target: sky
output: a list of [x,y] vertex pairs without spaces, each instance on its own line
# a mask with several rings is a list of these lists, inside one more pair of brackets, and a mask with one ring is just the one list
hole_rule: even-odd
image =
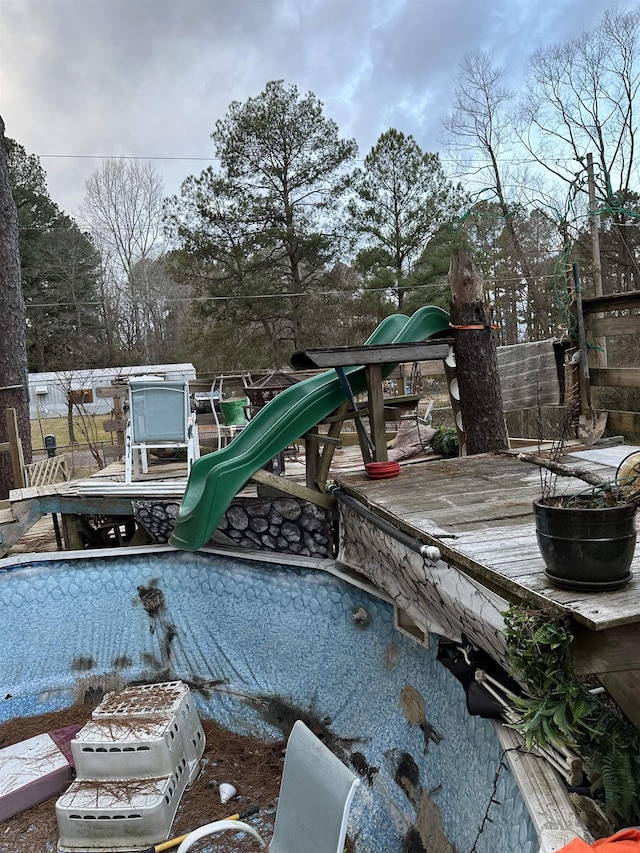
[[629,0],[375,0],[0,0],[0,110],[9,136],[42,159],[52,199],[69,214],[76,215],[83,198],[85,181],[106,157],[132,156],[150,160],[163,179],[166,195],[179,192],[181,181],[215,162],[211,131],[233,100],[243,102],[263,91],[267,81],[278,79],[297,86],[301,93],[313,92],[324,104],[324,114],[337,123],[342,136],[357,140],[360,158],[365,156],[381,134],[392,127],[415,139],[424,151],[439,152],[446,168],[446,150],[442,144],[441,121],[450,106],[454,79],[465,52],[485,50],[507,69],[510,84],[521,86],[528,56],[535,50],[566,41],[593,27],[607,8],[628,9],[638,4]]

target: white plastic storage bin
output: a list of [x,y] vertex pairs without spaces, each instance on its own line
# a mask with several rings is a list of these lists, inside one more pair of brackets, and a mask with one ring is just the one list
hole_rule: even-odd
[[178,805],[187,783],[186,761],[172,776],[162,779],[127,779],[108,782],[98,782],[91,780],[76,780],[55,804],[59,835],[58,850],[65,853],[77,853],[81,851],[129,851],[148,848],[168,838]]
[[96,723],[108,720],[142,718],[146,720],[155,720],[172,717],[189,767],[189,782],[193,781],[198,775],[199,763],[204,751],[205,743],[204,734],[189,687],[179,680],[157,684],[152,684],[130,687],[116,693],[108,694],[92,714],[92,718]]
[[134,778],[157,778],[171,775],[185,759],[184,750],[176,717],[172,716],[158,719],[134,717],[94,720],[87,723],[70,742],[78,779],[108,780]]

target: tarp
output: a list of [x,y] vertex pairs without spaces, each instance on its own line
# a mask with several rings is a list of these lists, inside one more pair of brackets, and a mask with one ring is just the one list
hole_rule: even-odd
[[558,853],[581,853],[594,849],[599,851],[599,853],[640,853],[640,830],[634,828],[630,828],[621,831],[610,837],[597,840],[590,845],[581,839],[575,839],[567,845],[562,848]]

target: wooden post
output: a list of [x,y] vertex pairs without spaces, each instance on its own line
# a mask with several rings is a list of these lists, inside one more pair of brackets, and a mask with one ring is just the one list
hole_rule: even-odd
[[25,488],[24,460],[22,443],[20,437],[18,428],[17,413],[13,407],[6,410],[7,427],[14,483],[16,489]]
[[386,438],[383,393],[382,374],[382,364],[368,364],[365,369],[368,394],[369,412],[369,419],[371,439],[374,449],[375,461],[388,461]]
[[[336,447],[333,443],[327,443],[323,447],[317,471],[317,477],[316,484],[323,492],[326,491],[326,484],[329,474],[331,464]],[[329,424],[328,437],[337,440],[341,433],[344,421],[341,418]],[[336,411],[337,416],[343,415],[348,411],[350,404],[346,400]]]
[[309,438],[305,437],[305,463],[306,485],[308,489],[320,490],[317,482],[319,466],[319,443],[313,440],[312,436],[319,434],[317,425],[308,431]]
[[472,257],[471,253],[465,250],[453,250],[451,258],[449,281],[452,295],[450,316],[454,334],[454,346],[461,415],[467,440],[467,451],[469,455],[500,450],[508,448],[508,438],[503,413],[497,361],[496,334],[492,326],[491,310],[484,302],[482,276]]
[[[118,421],[122,419],[123,414],[122,403],[122,399],[119,395],[113,398],[113,404],[114,420]],[[125,436],[124,431],[118,430],[116,434],[116,443],[119,445],[124,445],[125,441]]]
[[80,534],[81,520],[82,516],[71,514],[61,514],[63,534],[65,546],[65,550],[82,550],[84,547],[84,542]]
[[[600,251],[598,215],[594,212],[596,207],[596,193],[593,160],[593,156],[590,151],[587,155],[587,166],[590,213],[590,227],[592,251],[592,257],[594,296],[603,296],[602,272]],[[591,351],[590,356],[593,368],[606,369],[607,365],[607,346],[606,337],[600,336],[594,339],[595,348]],[[597,314],[596,317],[603,318],[604,314]]]

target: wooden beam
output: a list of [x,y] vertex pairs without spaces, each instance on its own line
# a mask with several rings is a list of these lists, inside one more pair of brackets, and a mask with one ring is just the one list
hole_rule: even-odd
[[632,670],[640,670],[640,623],[611,627],[603,631],[592,631],[580,626],[574,627],[574,641],[571,647],[571,656],[573,668],[578,675],[600,674],[615,672],[626,672]]
[[607,429],[616,433],[623,432],[640,432],[640,413],[635,412],[613,411],[609,411],[607,425]]
[[39,519],[43,514],[40,504],[38,500],[31,500],[12,505],[12,512],[15,522],[3,525],[0,531],[0,557],[5,556],[13,545],[19,541],[22,537]]
[[355,347],[340,347],[329,349],[310,349],[300,353],[294,353],[290,361],[294,367],[302,364],[318,367],[342,367],[372,364],[390,364],[431,360],[441,360],[447,357],[449,353],[449,343],[441,340],[431,340],[414,343],[403,343],[383,345],[366,345]]
[[374,461],[388,461],[386,442],[382,374],[382,364],[367,364],[365,370],[370,414],[369,419],[371,438],[374,449]]
[[293,481],[289,479],[272,474],[262,469],[253,474],[251,479],[262,484],[267,485],[275,489],[284,493],[318,505],[326,509],[334,509],[336,505],[335,498],[325,493],[316,491]]
[[[385,416],[387,420],[397,420],[394,410],[409,411],[416,409],[421,399],[421,394],[410,394],[408,395],[402,395],[383,397],[383,401],[385,408]],[[368,405],[364,405],[358,404],[358,409],[355,413],[347,403],[347,406],[341,406],[335,413],[324,418],[320,423],[325,424],[332,424],[338,421],[352,420],[370,416],[370,409]]]
[[[335,447],[331,442],[324,446],[317,468],[315,485],[323,492],[326,492],[326,485],[335,449]],[[341,417],[350,407],[350,403],[346,400],[337,410],[337,418],[329,427],[328,433],[327,437],[342,443],[340,436],[343,424]]]
[[589,337],[612,337],[626,335],[637,335],[640,322],[638,315],[627,315],[629,316],[603,317],[595,316],[590,319],[587,328]]
[[80,532],[82,525],[82,516],[75,514],[62,514],[62,526],[65,548],[65,550],[82,550],[84,547],[84,541],[81,536]]
[[599,386],[625,388],[640,388],[640,368],[591,368],[590,373],[592,386]]
[[120,386],[115,386],[99,387],[95,389],[95,393],[98,398],[110,399],[127,396],[129,391],[128,385],[124,385]]
[[604,673],[598,676],[599,680],[619,707],[626,715],[632,724],[640,729],[640,670],[629,672],[618,672]]
[[14,488],[24,488],[26,484],[24,470],[24,460],[22,444],[19,433],[17,417],[17,412],[13,407],[6,410],[7,427],[11,458],[13,476],[14,484]]
[[105,432],[123,432],[126,430],[127,422],[126,418],[120,418],[112,420],[105,420],[102,425]]
[[331,436],[327,434],[318,433],[310,431],[311,432],[304,433],[302,437],[306,442],[308,441],[317,444],[331,445],[335,447],[340,447],[341,443],[340,439]]
[[[92,515],[134,515],[131,506],[132,495],[114,496],[97,496],[82,494],[74,495],[48,494],[41,497],[40,502],[44,512],[73,515],[81,514]],[[143,493],[138,495],[139,499],[146,499]]]
[[612,310],[620,310],[640,308],[640,291],[631,291],[627,292],[609,295],[605,295],[600,297],[591,297],[583,299],[583,313],[590,314]]
[[318,428],[316,427],[307,432],[304,439],[305,443],[305,468],[306,486],[311,490],[317,489],[317,484],[320,456],[320,444],[311,437],[318,433]]

